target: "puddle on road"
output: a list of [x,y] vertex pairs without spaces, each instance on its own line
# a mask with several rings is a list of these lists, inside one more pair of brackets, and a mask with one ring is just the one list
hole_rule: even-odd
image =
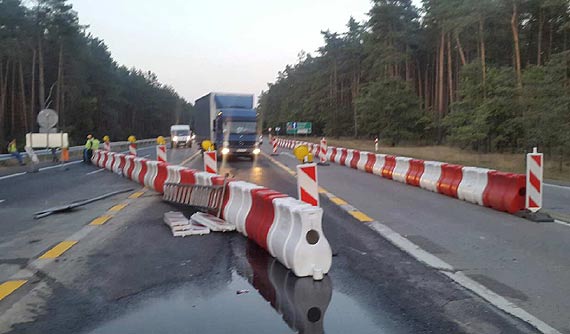
[[[390,334],[404,332],[397,330],[389,316],[380,310],[361,305],[347,294],[334,290],[331,278],[327,275],[323,281],[315,281],[311,278],[298,278],[264,251],[252,243],[248,243],[244,253],[244,245],[233,246],[233,267],[230,274],[219,280],[204,279],[208,282],[188,282],[169,289],[165,292],[163,287],[126,300],[126,310],[120,316],[98,326],[88,333],[94,334],[111,333],[304,333],[383,333]],[[249,292],[240,294],[236,292],[245,290]]]

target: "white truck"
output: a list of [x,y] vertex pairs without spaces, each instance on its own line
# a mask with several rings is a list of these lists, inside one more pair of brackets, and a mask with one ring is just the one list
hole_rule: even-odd
[[189,125],[172,125],[170,130],[171,134],[171,148],[177,148],[181,146],[188,147],[192,147],[192,133]]

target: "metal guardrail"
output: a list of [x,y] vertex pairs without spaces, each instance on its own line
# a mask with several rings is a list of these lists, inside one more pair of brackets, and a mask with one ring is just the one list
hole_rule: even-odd
[[[45,149],[43,150],[39,150],[35,151],[36,155],[40,156],[51,155],[51,149]],[[111,142],[111,148],[118,146],[128,146],[129,142],[127,141],[121,141],[119,142]],[[145,139],[141,140],[137,140],[136,144],[144,144],[155,143],[157,139]],[[69,147],[69,152],[75,152],[84,150],[84,145]],[[0,162],[12,159],[14,159],[11,154],[0,154]],[[28,154],[25,152],[19,152],[23,158],[28,157]],[[103,144],[101,141],[101,148]],[[170,140],[167,137],[166,140]]]

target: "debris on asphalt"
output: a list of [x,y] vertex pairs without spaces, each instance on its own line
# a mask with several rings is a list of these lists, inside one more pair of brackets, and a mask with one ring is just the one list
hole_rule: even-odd
[[171,211],[164,213],[163,220],[165,224],[171,228],[172,233],[175,237],[179,236],[202,235],[210,233],[210,229],[203,225],[192,222],[188,219],[180,212]]
[[236,293],[237,295],[249,293],[249,290],[245,289],[240,289],[242,290],[237,290]]
[[231,231],[235,231],[236,227],[235,225],[225,221],[222,219],[210,214],[202,212],[197,212],[191,216],[190,220],[195,223],[197,223],[207,227],[212,231],[221,232]]
[[36,212],[34,215],[34,219],[38,219],[46,217],[52,214],[57,213],[69,211],[75,208],[100,200],[119,194],[127,192],[133,191],[133,187],[129,189],[121,190],[112,192],[86,200],[75,202],[61,206],[47,209],[42,211]]

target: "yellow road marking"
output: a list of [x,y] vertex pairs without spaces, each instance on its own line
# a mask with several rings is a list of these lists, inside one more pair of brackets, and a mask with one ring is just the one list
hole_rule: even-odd
[[78,242],[76,241],[63,241],[58,244],[48,251],[41,256],[40,259],[50,259],[59,257],[61,255]]
[[327,192],[323,187],[319,187],[319,193],[327,193]]
[[129,203],[120,203],[122,204],[118,204],[109,209],[110,212],[117,212],[125,208],[128,204]]
[[145,193],[142,191],[138,191],[140,192],[136,192],[132,194],[127,198],[131,199],[135,199],[140,197]]
[[349,211],[348,213],[350,214],[357,219],[362,222],[370,222],[374,221],[373,219],[362,212],[358,211]]
[[0,301],[2,300],[9,295],[19,288],[27,282],[27,280],[16,280],[12,281],[8,281],[1,284],[0,285]]
[[344,205],[348,204],[347,202],[342,199],[338,197],[331,197],[330,200],[334,203],[338,205]]
[[102,225],[108,221],[108,220],[112,218],[112,216],[110,215],[103,215],[93,220],[89,225]]

